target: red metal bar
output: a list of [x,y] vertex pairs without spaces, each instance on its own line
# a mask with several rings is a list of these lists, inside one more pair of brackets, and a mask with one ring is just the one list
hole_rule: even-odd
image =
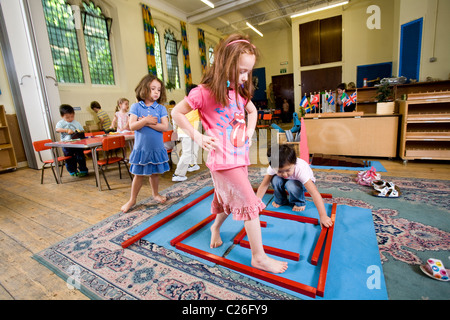
[[333,203],[332,207],[331,218],[333,224],[328,230],[325,248],[321,268],[317,288],[317,295],[323,297],[324,295],[326,280],[330,255],[333,236],[337,204]]
[[313,265],[317,265],[320,254],[322,250],[324,241],[327,234],[328,228],[323,227],[321,231],[314,250],[313,253],[311,260],[311,262]]
[[176,237],[170,241],[170,243],[173,247],[177,243],[182,241],[196,232],[215,219],[216,215],[217,214],[212,214],[206,218],[192,227]]
[[126,248],[137,241],[144,237],[158,228],[187,210],[208,197],[214,193],[214,188],[196,199],[177,210],[171,214],[145,229],[134,236],[124,241],[121,245],[124,248]]
[[246,231],[244,226],[241,230],[236,236],[233,241],[234,244],[239,244],[246,235]]
[[242,264],[230,260],[181,243],[177,243],[175,247],[178,249],[201,258],[217,264],[245,274],[259,279],[305,295],[310,297],[315,298],[316,294],[316,288],[278,276],[278,275],[270,273]]
[[[280,257],[296,261],[299,261],[300,257],[301,256],[297,253],[277,248],[269,246],[263,245],[263,246],[265,253],[274,255]],[[250,249],[250,244],[249,242],[245,240],[241,240],[239,243],[242,247]]]
[[[320,193],[323,199],[324,198],[332,198],[332,194],[324,193]],[[274,192],[274,190],[272,189],[268,189],[266,192],[266,193],[273,194]],[[312,196],[307,192],[305,192],[305,196],[310,197]],[[253,189],[256,193],[257,189],[257,188],[253,188]],[[288,194],[287,190],[286,193]]]
[[317,225],[319,224],[319,223],[318,219],[314,218],[307,217],[290,214],[272,211],[264,210],[262,210],[260,214],[263,215],[290,220],[301,222],[310,223]]

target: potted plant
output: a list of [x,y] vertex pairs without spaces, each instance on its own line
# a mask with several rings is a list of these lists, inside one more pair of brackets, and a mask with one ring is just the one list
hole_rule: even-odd
[[176,85],[169,80],[168,80],[165,87],[166,87],[167,90],[171,91],[172,89],[176,89]]
[[379,114],[393,114],[394,112],[395,107],[395,103],[393,100],[393,91],[391,87],[390,87],[388,83],[379,86],[377,90],[377,95],[375,98],[377,102],[376,113]]

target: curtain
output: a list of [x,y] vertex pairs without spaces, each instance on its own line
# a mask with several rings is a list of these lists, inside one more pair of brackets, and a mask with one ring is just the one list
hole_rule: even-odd
[[186,28],[186,23],[182,21],[180,21],[181,27],[181,32],[182,44],[184,63],[185,81],[186,91],[189,91],[188,90],[192,84],[192,78],[190,64],[188,45],[187,35]]
[[202,29],[198,28],[198,35],[199,51],[201,63],[202,73],[203,74],[205,73],[207,64],[206,56],[206,52],[205,37],[204,32]]
[[155,55],[155,42],[154,29],[154,25],[151,14],[150,9],[146,4],[142,4],[142,9],[144,28],[145,41],[146,51],[147,58],[148,72],[153,74],[157,76],[156,62]]

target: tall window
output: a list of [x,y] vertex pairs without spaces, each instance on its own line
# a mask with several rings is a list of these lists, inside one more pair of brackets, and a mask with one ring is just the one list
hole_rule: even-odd
[[[75,21],[72,9],[67,0],[42,0],[47,29],[49,38],[55,72],[58,82],[63,83],[84,83],[85,79],[83,65],[88,65],[91,83],[98,84],[112,85],[115,83],[112,62],[109,38],[109,34],[111,27],[111,19],[105,17],[100,8],[94,6],[92,2],[88,4],[83,2],[81,10],[81,21],[83,28],[83,32],[78,32],[75,28]],[[87,61],[80,54],[80,50],[86,50]]]
[[214,62],[214,49],[211,45],[208,50],[209,60],[209,65],[211,66]]
[[166,30],[164,37],[165,43],[165,48],[167,67],[168,77],[168,81],[176,88],[180,88],[179,68],[178,63],[178,44],[182,42],[176,40],[172,32]]
[[88,6],[84,1],[83,3],[84,11],[82,15],[83,17],[83,28],[91,80],[92,84],[97,84],[114,85],[114,76],[109,39],[109,35],[111,26],[111,19],[104,17],[102,11],[99,7],[95,7],[91,1]]
[[70,5],[66,4],[64,0],[43,0],[44,13],[47,27],[53,61],[55,72],[58,82],[63,83],[84,83],[84,79],[76,31],[74,27],[72,11]]
[[156,62],[157,76],[160,80],[164,81],[163,73],[163,69],[161,52],[160,39],[159,34],[156,28],[154,28],[155,44],[155,58]]

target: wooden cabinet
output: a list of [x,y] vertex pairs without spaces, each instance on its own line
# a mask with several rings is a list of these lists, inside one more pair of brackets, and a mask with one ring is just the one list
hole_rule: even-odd
[[6,118],[5,109],[3,105],[0,105],[0,171],[15,169],[17,168],[17,162],[13,146],[11,137],[10,132]]
[[450,91],[445,91],[441,92],[409,94],[408,100],[400,102],[400,112],[402,115],[400,147],[400,152],[399,156],[404,160],[417,159],[427,159],[450,160]]
[[322,114],[322,117],[304,119],[307,134],[309,153],[315,153],[350,156],[394,157],[397,155],[397,147],[399,116],[395,115],[387,116],[351,116],[355,113]]

